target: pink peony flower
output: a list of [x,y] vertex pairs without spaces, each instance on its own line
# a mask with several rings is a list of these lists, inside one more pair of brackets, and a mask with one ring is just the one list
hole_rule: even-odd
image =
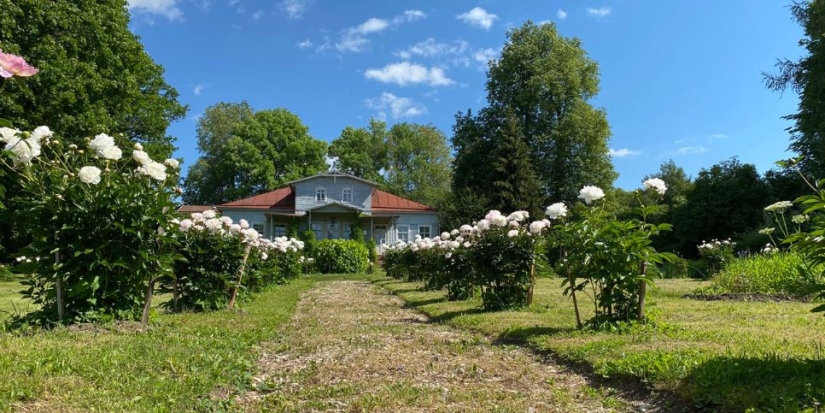
[[21,57],[13,54],[4,53],[0,49],[0,77],[7,78],[12,76],[27,77],[34,75],[40,70],[30,65]]

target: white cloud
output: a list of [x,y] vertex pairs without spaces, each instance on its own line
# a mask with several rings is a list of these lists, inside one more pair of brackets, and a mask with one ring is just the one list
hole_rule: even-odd
[[381,32],[392,26],[396,26],[403,23],[426,17],[426,14],[417,10],[407,10],[401,15],[397,16],[390,20],[378,18],[370,18],[363,23],[357,26],[349,28],[343,31],[339,41],[335,43],[336,49],[341,52],[362,52],[371,40],[365,36]]
[[253,13],[252,18],[253,20],[257,21],[261,19],[264,15],[266,13],[262,10],[257,10],[257,11]]
[[365,100],[366,106],[372,109],[378,110],[382,112],[389,109],[394,119],[407,118],[423,115],[427,111],[424,106],[407,98],[397,96],[391,93],[384,92],[380,97]]
[[308,39],[297,44],[297,46],[301,49],[309,48],[313,46],[313,43]]
[[128,7],[130,11],[144,13],[161,15],[170,20],[176,20],[182,18],[183,14],[181,10],[176,6],[177,0],[128,0]]
[[556,14],[557,17],[562,20],[566,19],[566,18],[568,14],[567,12],[560,8],[559,8]]
[[290,19],[297,20],[301,19],[309,8],[311,4],[311,0],[285,0],[279,3],[279,7]]
[[394,83],[403,86],[415,84],[427,84],[431,86],[446,86],[456,83],[447,77],[443,69],[436,67],[432,67],[428,68],[424,66],[405,61],[388,65],[380,69],[368,69],[365,73],[365,78],[379,81],[383,83]]
[[469,11],[456,16],[459,19],[470,25],[477,26],[489,30],[498,16],[488,12],[484,8],[476,7]]
[[433,38],[429,38],[423,41],[411,46],[408,49],[394,53],[403,58],[408,59],[414,55],[426,57],[436,57],[446,55],[458,55],[462,54],[467,50],[469,45],[467,41],[457,40],[452,43],[453,44],[438,42]]
[[412,21],[425,18],[428,16],[423,12],[419,10],[406,10],[403,14],[403,18],[407,20],[408,21]]
[[480,49],[476,51],[473,55],[473,59],[477,62],[483,67],[486,68],[489,61],[495,59],[499,56],[499,52],[491,48],[487,48],[485,49]]
[[642,152],[636,150],[632,150],[627,148],[616,149],[610,148],[609,150],[609,154],[611,157],[618,158],[629,157],[638,155]]
[[202,84],[197,84],[193,89],[193,94],[196,96],[201,96],[203,92],[206,87],[206,85]]
[[602,7],[597,9],[595,8],[587,8],[587,13],[592,16],[599,18],[602,18],[607,16],[611,14],[612,10],[610,8],[606,7]]
[[712,134],[708,136],[708,140],[711,141],[715,140],[726,139],[728,136],[726,134],[720,133],[715,133],[717,134]]
[[675,154],[685,155],[696,154],[702,153],[706,151],[706,147],[699,145],[695,146],[682,147],[676,150],[674,153]]

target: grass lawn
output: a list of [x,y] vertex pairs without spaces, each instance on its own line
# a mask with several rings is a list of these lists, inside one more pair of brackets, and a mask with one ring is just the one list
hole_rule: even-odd
[[[65,328],[28,335],[0,333],[0,410],[61,411],[213,411],[226,401],[225,394],[247,385],[258,355],[257,344],[275,338],[281,325],[290,320],[300,294],[315,284],[312,278],[301,278],[258,295],[253,301],[241,304],[240,310],[232,312],[221,311],[209,313],[162,314],[153,319],[152,326],[148,331],[140,331],[139,326],[130,324],[101,328]],[[0,283],[0,309],[9,311],[20,288],[18,283]]]
[[[534,304],[528,309],[514,311],[484,312],[479,309],[480,301],[447,302],[441,291],[419,291],[420,284],[376,277],[373,281],[395,292],[410,305],[436,320],[485,334],[502,343],[526,345],[538,351],[556,354],[568,360],[591,366],[598,375],[621,380],[629,376],[642,380],[657,389],[672,391],[697,407],[717,411],[814,411],[815,402],[825,402],[825,316],[810,313],[811,303],[773,302],[694,301],[680,297],[707,283],[690,280],[658,280],[648,299],[655,326],[641,326],[615,332],[588,332],[576,330],[572,302],[563,296],[559,279],[540,279],[536,287]],[[580,297],[580,306],[585,308],[585,319],[592,315],[592,303]]]

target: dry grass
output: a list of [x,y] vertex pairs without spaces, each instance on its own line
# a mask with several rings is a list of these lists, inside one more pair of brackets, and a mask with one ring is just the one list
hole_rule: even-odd
[[597,390],[587,386],[584,378],[546,360],[540,360],[523,349],[512,346],[494,346],[483,336],[443,325],[430,323],[427,317],[404,307],[402,300],[366,282],[337,280],[320,282],[315,289],[305,293],[283,338],[265,345],[253,387],[257,389],[241,396],[236,400],[237,406],[247,411],[378,411],[405,412],[436,411],[521,412],[569,411],[582,412],[625,411],[630,405],[608,390]]

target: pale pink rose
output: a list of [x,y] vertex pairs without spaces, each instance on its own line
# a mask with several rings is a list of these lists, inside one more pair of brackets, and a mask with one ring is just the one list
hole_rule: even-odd
[[4,53],[0,49],[0,77],[8,78],[12,76],[27,77],[34,75],[40,70],[30,65],[21,57],[13,54]]

